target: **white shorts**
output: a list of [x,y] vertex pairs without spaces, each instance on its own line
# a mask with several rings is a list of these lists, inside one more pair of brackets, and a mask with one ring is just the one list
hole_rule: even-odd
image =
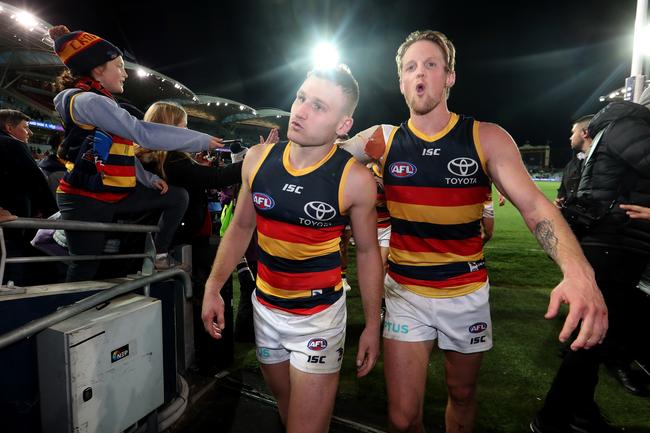
[[386,312],[383,331],[383,338],[409,342],[428,341],[438,339],[438,348],[445,350],[451,350],[466,354],[487,351],[492,347],[492,330],[489,303],[489,282],[476,291],[466,295],[450,298],[430,298],[421,296],[405,289],[386,274],[385,283],[385,292]]
[[382,228],[377,228],[377,234],[378,242],[380,247],[389,247],[389,245],[391,234],[391,226],[386,227]]
[[298,315],[280,310],[267,307],[261,304],[253,292],[252,301],[254,312],[254,326],[258,361],[263,364],[275,364],[289,360],[291,366],[308,373],[334,373],[340,370],[343,358],[347,316],[344,292],[339,300],[326,309],[313,315]]

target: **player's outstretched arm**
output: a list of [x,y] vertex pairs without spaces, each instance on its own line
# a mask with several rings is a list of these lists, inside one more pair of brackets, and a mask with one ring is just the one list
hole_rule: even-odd
[[521,160],[518,150],[513,140],[505,130],[494,124],[482,123],[479,127],[479,135],[487,163],[487,170],[498,189],[506,195],[518,209],[530,229],[543,249],[559,266],[563,273],[563,279],[551,292],[549,306],[545,316],[548,320],[556,316],[562,303],[569,305],[569,312],[559,336],[560,341],[566,341],[582,320],[579,334],[571,345],[571,349],[590,348],[603,341],[608,325],[607,310],[603,297],[596,284],[593,270],[587,261],[574,235],[558,210],[533,183]]
[[383,287],[383,267],[377,240],[375,203],[376,195],[376,185],[369,171],[358,163],[353,163],[348,176],[344,191],[344,206],[348,211],[356,247],[357,273],[364,311],[365,327],[360,337],[358,351],[356,359],[357,369],[357,377],[363,377],[372,370],[380,353],[379,335],[380,331],[380,310]]

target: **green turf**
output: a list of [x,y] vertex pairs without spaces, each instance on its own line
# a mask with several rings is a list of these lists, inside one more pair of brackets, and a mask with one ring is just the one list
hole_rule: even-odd
[[[491,300],[494,336],[494,347],[484,358],[478,390],[479,409],[475,432],[516,433],[529,431],[528,424],[542,404],[544,396],[561,360],[558,355],[560,344],[557,339],[561,324],[561,319],[547,321],[543,317],[547,307],[549,292],[562,278],[558,268],[541,250],[513,206],[508,203],[503,207],[496,207],[495,235],[486,247],[486,256],[491,282]],[[354,249],[351,248],[348,275],[353,289],[348,298],[348,328],[345,357],[340,382],[337,410],[350,415],[349,406],[354,407],[359,419],[385,419],[385,399],[382,360],[367,378],[359,380],[354,376],[357,341],[363,325],[363,316],[355,274]],[[626,392],[602,369],[601,378],[597,391],[597,400],[606,416],[616,425],[622,427],[629,433],[648,433],[650,429],[650,398],[635,397]],[[430,365],[425,408],[425,424],[428,432],[442,432],[446,394],[443,377],[441,352],[434,351]],[[251,350],[240,354],[240,361],[248,367],[255,368],[254,356]],[[558,183],[537,183],[549,198],[554,197]]]

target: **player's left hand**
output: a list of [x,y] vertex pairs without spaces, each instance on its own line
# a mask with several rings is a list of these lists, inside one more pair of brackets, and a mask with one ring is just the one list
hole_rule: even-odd
[[375,365],[380,353],[380,347],[379,330],[372,330],[366,327],[359,338],[358,352],[356,357],[357,377],[360,378],[368,374]]
[[608,311],[601,292],[597,286],[593,277],[566,277],[551,291],[549,306],[544,318],[550,319],[556,316],[561,304],[569,304],[569,312],[559,335],[559,340],[563,342],[567,340],[575,329],[580,325],[580,332],[571,345],[571,350],[588,349],[600,343],[604,340],[608,327]]

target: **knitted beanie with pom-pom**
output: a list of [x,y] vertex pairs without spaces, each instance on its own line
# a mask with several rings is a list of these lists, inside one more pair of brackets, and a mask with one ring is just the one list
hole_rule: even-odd
[[92,69],[116,58],[122,55],[122,51],[110,42],[93,34],[81,31],[70,32],[66,26],[61,25],[50,28],[49,33],[54,42],[54,49],[56,53],[73,74],[89,76]]

